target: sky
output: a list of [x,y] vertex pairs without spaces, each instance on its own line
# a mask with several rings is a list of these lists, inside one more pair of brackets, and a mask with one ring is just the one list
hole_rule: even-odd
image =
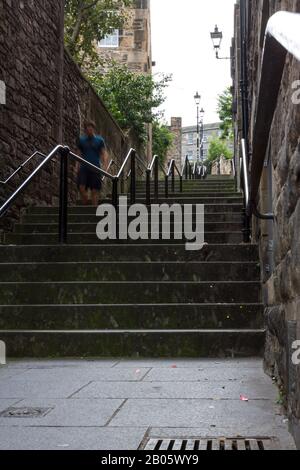
[[220,56],[230,56],[231,39],[233,35],[233,16],[235,0],[151,0],[152,30],[152,39],[153,61],[157,62],[153,70],[154,74],[164,73],[173,75],[173,80],[166,93],[167,99],[162,108],[165,112],[165,117],[168,123],[171,117],[183,117],[183,126],[196,125],[196,106],[193,98],[197,90],[202,97],[201,105],[205,110],[204,122],[208,123],[218,121],[217,106],[217,97],[226,87],[231,85],[230,60],[218,60],[215,57],[210,33],[217,23],[224,36],[221,47]]

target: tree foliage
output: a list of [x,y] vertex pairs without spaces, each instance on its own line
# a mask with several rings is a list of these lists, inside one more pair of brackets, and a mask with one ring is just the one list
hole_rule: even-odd
[[145,124],[151,124],[161,117],[162,113],[157,109],[162,105],[165,100],[164,90],[167,86],[172,77],[163,75],[156,81],[153,76],[140,74],[135,73],[129,70],[127,66],[113,63],[107,73],[100,73],[96,71],[89,74],[89,79],[98,94],[102,99],[123,130],[128,131],[133,130],[142,142],[146,140],[146,133]]
[[213,162],[217,160],[222,156],[223,156],[227,159],[231,159],[233,156],[232,152],[228,146],[225,140],[216,136],[212,138],[211,137],[208,152],[208,160],[209,162]]
[[123,27],[128,17],[128,11],[125,9],[133,5],[133,0],[65,0],[65,42],[71,54],[78,64],[81,65],[85,62],[96,64],[99,60],[99,56],[96,51],[95,45],[114,30]]
[[153,151],[153,155],[158,155],[160,159],[162,165],[164,165],[166,161],[169,148],[172,146],[173,140],[173,136],[169,129],[167,125],[156,120],[153,124],[153,132],[152,136],[153,142],[152,147]]
[[230,87],[226,88],[224,92],[218,96],[218,107],[217,109],[221,123],[222,137],[224,139],[232,139],[233,135],[233,99],[231,89]]

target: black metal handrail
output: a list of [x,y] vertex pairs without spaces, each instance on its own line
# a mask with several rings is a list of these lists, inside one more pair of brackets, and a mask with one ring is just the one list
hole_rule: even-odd
[[181,175],[182,177],[186,176],[185,177],[186,180],[190,179],[191,181],[192,177],[192,166],[190,161],[188,157],[189,156],[186,156]]
[[59,154],[61,156],[60,175],[59,219],[59,243],[67,243],[68,227],[68,165],[69,157],[99,173],[102,177],[109,178],[112,182],[113,186],[112,197],[112,203],[117,209],[118,205],[118,183],[124,172],[128,163],[131,163],[131,183],[130,192],[132,205],[135,201],[136,195],[136,150],[130,149],[117,175],[114,175],[92,164],[81,157],[70,151],[68,147],[62,145],[58,145],[53,149],[14,192],[0,208],[0,219],[4,216],[18,196],[24,191],[34,178],[43,168]]
[[[0,208],[0,219],[4,216],[18,196],[24,191],[31,182],[36,175],[40,173],[43,168],[59,153],[62,157],[62,162],[65,162],[66,158],[64,158],[66,152],[66,148],[62,145],[58,145],[49,153],[37,167],[14,192]],[[60,200],[61,202],[60,207],[60,223],[63,219],[63,214],[61,214],[61,210],[63,210],[62,202],[65,196],[65,189],[62,183],[60,185]],[[60,228],[59,233],[59,239],[62,243],[64,236],[64,228],[61,222],[59,225]],[[65,163],[61,165],[61,176],[65,169]],[[69,148],[67,150],[69,153]]]
[[46,157],[46,155],[38,151],[36,151],[21,164],[6,180],[2,181],[0,181],[0,184],[5,185],[12,179],[36,156],[40,156],[44,158]]
[[[183,177],[177,166],[175,159],[172,159],[170,162],[167,174],[167,176],[168,182],[171,175],[172,190],[173,194],[175,191],[175,171],[176,171],[179,177],[180,183],[180,191],[182,194],[183,190]],[[169,185],[166,186],[169,187]]]
[[274,214],[270,213],[264,214],[260,213],[257,207],[256,201],[251,200],[250,195],[250,182],[248,164],[247,152],[246,147],[246,143],[245,139],[241,139],[241,177],[242,179],[241,184],[243,188],[244,196],[245,217],[244,226],[244,230],[245,242],[249,242],[251,232],[250,227],[250,220],[253,214],[257,218],[263,220],[274,220]]

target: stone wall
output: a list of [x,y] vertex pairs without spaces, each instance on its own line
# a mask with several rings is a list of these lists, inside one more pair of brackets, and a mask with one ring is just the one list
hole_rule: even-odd
[[[261,212],[273,211],[275,215],[275,222],[258,221],[254,218],[252,227],[253,241],[259,242],[262,265],[263,295],[266,307],[265,312],[267,335],[265,362],[266,369],[269,374],[276,377],[288,410],[292,430],[300,448],[300,366],[292,364],[292,345],[295,340],[300,338],[300,170],[300,106],[292,103],[292,83],[300,77],[300,63],[288,54],[269,139],[269,147],[265,159],[265,165],[260,185],[259,204]],[[300,2],[295,0],[279,1],[254,0],[249,2],[248,61],[248,88],[250,128],[249,133],[250,155],[252,147],[252,135],[255,123],[258,91],[261,73],[261,63],[266,25],[269,17],[279,10],[300,12]]]
[[[63,0],[58,0],[54,9],[52,2],[41,0],[0,0],[1,19],[0,24],[0,79],[6,86],[6,104],[0,104],[0,180],[4,179],[30,155],[37,150],[47,154],[57,143],[64,143],[76,151],[76,141],[86,117],[94,119],[97,124],[97,131],[103,135],[108,145],[111,156],[120,162],[130,146],[137,146],[134,137],[127,139],[102,102],[81,74],[79,69],[64,49],[63,40]],[[8,226],[19,217],[20,210],[31,204],[51,204],[57,200],[59,167],[57,162],[53,162],[37,177],[35,181],[18,200],[11,211],[1,222]],[[37,158],[6,186],[0,185],[0,203],[4,201],[37,164]],[[71,177],[70,200],[74,201],[77,196],[75,179]]]
[[172,117],[171,120],[171,125],[169,129],[172,134],[173,138],[173,140],[172,145],[168,151],[167,158],[167,160],[175,159],[178,169],[181,170],[182,166],[182,118],[178,117]]
[[221,156],[221,158],[217,161],[215,161],[212,165],[212,169],[211,174],[214,175],[232,175],[232,161],[227,159],[223,156]]

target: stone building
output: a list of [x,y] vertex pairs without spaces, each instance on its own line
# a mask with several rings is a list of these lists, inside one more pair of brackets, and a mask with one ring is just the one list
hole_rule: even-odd
[[178,169],[181,170],[182,166],[182,118],[180,117],[172,117],[171,120],[171,124],[169,128],[170,131],[173,137],[173,140],[172,145],[169,149],[167,155],[167,160],[175,159]]
[[98,50],[101,57],[116,61],[116,62],[127,65],[129,69],[135,72],[150,74],[152,73],[151,29],[150,4],[150,0],[135,0],[135,6],[129,9],[129,18],[127,23],[122,30],[115,30],[98,44]]
[[[191,162],[195,162],[197,158],[197,126],[191,126],[187,127],[183,127],[182,132],[182,158],[185,159],[187,155]],[[204,124],[203,145],[203,154],[205,160],[208,155],[209,142],[211,137],[221,135],[220,124],[222,124],[218,122],[216,123],[212,123]]]
[[[98,50],[99,54],[108,65],[112,60],[118,63],[126,65],[132,72],[147,74],[152,74],[152,56],[151,25],[150,0],[135,0],[133,8],[128,8],[128,21],[121,30],[115,30],[98,44]],[[147,125],[147,148],[146,152],[148,161],[152,159],[152,125]]]
[[[280,10],[300,13],[300,2],[295,0],[256,0],[250,1],[240,0],[235,6],[235,38],[233,50],[235,58],[232,69],[235,101],[235,141],[237,170],[239,174],[240,141],[242,136],[247,137],[249,164],[251,175],[250,193],[252,204],[257,203],[260,213],[274,213],[274,220],[260,220],[255,217],[251,218],[252,242],[259,243],[262,269],[263,297],[267,330],[267,337],[265,357],[265,367],[269,374],[276,377],[286,404],[292,431],[300,447],[300,366],[295,362],[294,349],[300,339],[300,195],[299,187],[300,175],[300,106],[292,99],[295,92],[294,85],[300,76],[300,62],[283,48],[275,37],[269,34],[265,40],[266,28],[270,17]],[[286,23],[280,20],[276,28],[280,31],[287,25],[283,35],[289,35],[288,18]],[[261,179],[259,172],[263,167]]]

